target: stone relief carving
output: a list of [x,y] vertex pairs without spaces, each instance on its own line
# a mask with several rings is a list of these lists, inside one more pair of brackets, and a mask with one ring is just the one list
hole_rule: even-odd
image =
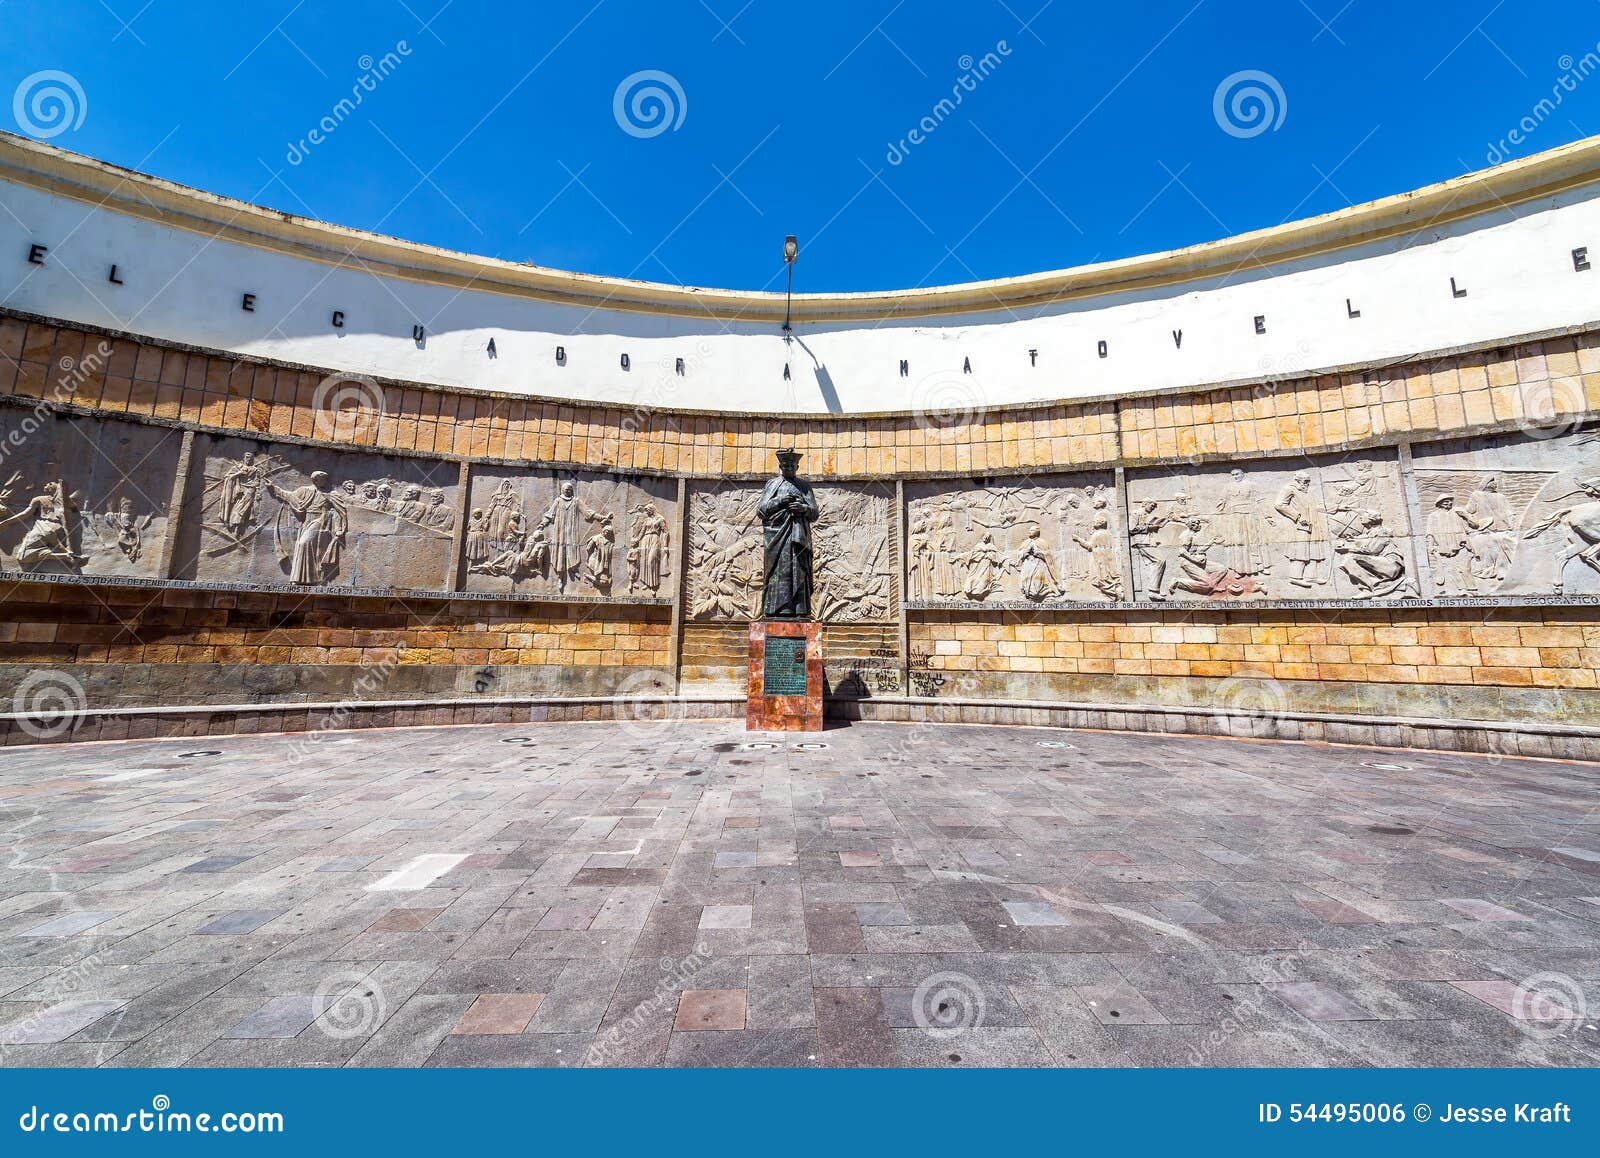
[[1107,602],[1125,599],[1122,580],[1120,514],[1109,476],[1096,475],[1015,486],[995,485],[952,489],[948,484],[926,484],[908,495],[908,596],[913,602],[954,604],[999,603]]
[[10,413],[0,413],[0,446],[5,448],[0,474],[0,569],[32,573],[156,578],[168,523],[168,508],[182,439],[181,432],[120,422],[44,417],[12,420]]
[[1398,463],[1363,457],[1344,462],[1302,460],[1282,466],[1270,462],[1244,468],[1197,468],[1191,473],[1130,475],[1128,486],[1130,548],[1139,598],[1150,600],[1316,599],[1405,597],[1418,595]]
[[445,587],[453,528],[457,467],[448,463],[250,443],[239,439],[197,436],[179,541],[180,577],[245,582],[286,583],[295,586],[344,586],[430,590]]
[[[473,499],[462,547],[466,590],[599,598],[615,596],[656,597],[672,594],[672,535],[666,510],[676,515],[675,487],[660,480],[619,476],[486,471],[473,474]],[[619,526],[625,542],[626,591],[619,591],[617,562]]]
[[1600,594],[1600,433],[1592,430],[1546,439],[1487,438],[1413,449],[1413,471],[1426,529],[1425,540],[1433,595],[1444,596]]
[[[898,553],[895,547],[893,490],[870,484],[812,484],[820,512],[811,529],[814,542],[812,616],[826,622],[886,622],[898,615]],[[688,616],[696,620],[751,619],[760,615],[763,574],[763,533],[757,510],[762,484],[738,484],[698,486],[690,494],[688,550]]]

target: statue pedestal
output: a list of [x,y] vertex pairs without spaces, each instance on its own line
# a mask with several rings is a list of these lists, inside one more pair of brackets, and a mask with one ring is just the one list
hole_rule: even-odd
[[821,731],[823,727],[823,680],[820,624],[814,621],[760,620],[751,623],[749,638],[749,676],[746,720],[747,730],[768,731]]

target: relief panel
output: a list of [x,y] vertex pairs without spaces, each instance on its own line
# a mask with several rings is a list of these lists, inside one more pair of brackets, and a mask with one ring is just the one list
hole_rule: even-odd
[[675,482],[650,477],[487,468],[472,473],[470,513],[463,538],[463,588],[468,591],[544,597],[665,599],[673,596],[678,518]]
[[129,423],[39,415],[22,410],[0,409],[0,570],[35,574],[159,578],[170,505],[183,437],[181,431]]
[[205,581],[385,589],[445,590],[458,503],[459,468],[455,463],[327,450],[197,434],[179,538],[176,577]]
[[1429,594],[1442,597],[1600,595],[1600,431],[1590,430],[1548,438],[1482,438],[1413,449],[1413,471],[1431,580]]
[[1064,603],[1113,602],[1124,599],[1121,558],[1124,538],[1111,474],[1087,474],[1030,480],[1023,485],[930,483],[908,487],[907,596],[915,604],[959,606],[1016,604],[1038,606]]
[[[898,537],[894,530],[894,489],[881,484],[821,483],[811,481],[821,514],[812,526],[813,560],[813,615],[824,623],[889,622],[898,617]],[[748,620],[760,615],[764,555],[762,525],[756,510],[763,483],[691,484],[688,538],[688,616],[695,620]]]
[[1256,463],[1247,468],[1224,466],[1128,475],[1129,536],[1136,589],[1139,600],[1197,602],[1411,598],[1419,596],[1416,565],[1397,456],[1383,452],[1344,459],[1282,459]]

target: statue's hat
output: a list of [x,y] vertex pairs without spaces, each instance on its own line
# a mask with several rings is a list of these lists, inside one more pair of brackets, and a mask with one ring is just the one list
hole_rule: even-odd
[[781,467],[797,467],[800,459],[802,457],[801,453],[792,448],[777,451],[776,457]]

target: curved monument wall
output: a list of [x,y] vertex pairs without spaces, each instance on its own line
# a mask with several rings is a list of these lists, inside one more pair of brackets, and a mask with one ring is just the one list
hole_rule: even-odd
[[[739,706],[744,630],[759,591],[759,529],[752,503],[776,447],[799,444],[822,506],[817,567],[830,691],[837,712],[1232,730],[1581,753],[1600,721],[1600,569],[1591,552],[1600,446],[1586,419],[1600,401],[1600,333],[1583,333],[1293,383],[995,412],[950,428],[910,416],[776,420],[570,406],[389,384],[336,412],[317,402],[317,373],[8,314],[0,318],[0,580],[4,580],[0,674],[17,689],[43,670],[71,674],[93,714],[70,735],[509,717],[539,712],[731,712]],[[13,739],[38,739],[13,717]]]
[[[175,279],[186,308],[149,316],[93,325],[61,275],[71,244],[12,237],[19,265],[0,310],[0,685],[15,693],[1,722],[8,741],[500,719],[742,714],[747,623],[760,593],[757,493],[780,448],[797,446],[820,502],[816,588],[834,714],[1225,732],[1600,757],[1600,348],[1581,209],[1596,178],[1587,146],[1486,175],[1477,191],[1540,190],[1510,272],[1446,289],[1471,324],[1435,349],[1426,302],[1402,358],[1339,336],[1299,353],[1316,372],[1252,374],[1232,361],[1211,380],[1159,390],[1053,375],[1049,401],[1006,403],[1016,391],[955,367],[935,409],[777,415],[677,405],[702,387],[693,363],[675,405],[539,397],[547,377],[475,375],[476,390],[387,375],[388,356],[306,364],[263,353],[242,337],[197,344],[221,300],[214,281]],[[1355,275],[1372,235],[1406,221],[1420,251],[1449,256],[1506,224],[1490,213],[1448,215],[1468,188],[1416,194],[1443,223],[1387,203],[1350,212],[1313,262],[1328,289]],[[671,289],[534,271],[572,283],[503,294],[502,309],[575,309],[579,284],[627,297],[629,326],[684,327]],[[971,286],[918,295],[861,295],[857,312],[935,311],[903,331],[953,359],[966,339]],[[114,209],[116,241],[182,232],[222,203],[128,176],[165,216],[160,226]],[[29,145],[26,189],[58,205],[75,199],[60,184],[89,164]],[[314,260],[262,235],[243,248],[301,268]],[[1149,313],[1195,295],[1127,288]],[[763,308],[756,295],[711,295],[727,311]],[[731,364],[754,379],[762,357],[740,344]],[[856,396],[901,399],[896,374]],[[1218,250],[1194,262],[1225,282],[1227,261]],[[1005,291],[1019,302],[1039,286],[1020,278]],[[1121,308],[1103,293],[1074,312]],[[1228,358],[1251,358],[1256,348],[1230,339]],[[570,367],[586,334],[565,338]],[[454,374],[417,360],[416,376]],[[844,311],[842,294],[809,307]],[[63,699],[82,714],[49,717]]]

